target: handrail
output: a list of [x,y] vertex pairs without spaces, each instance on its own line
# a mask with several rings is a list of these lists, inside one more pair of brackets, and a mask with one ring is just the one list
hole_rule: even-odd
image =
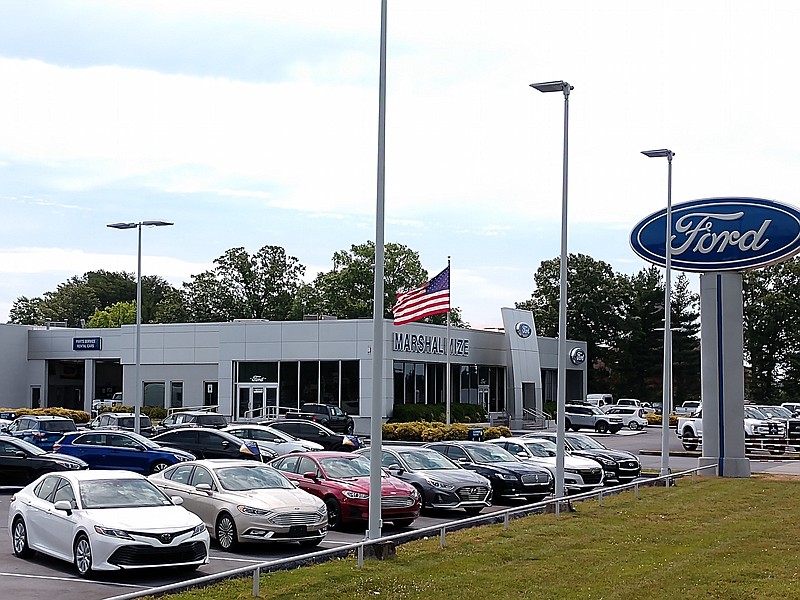
[[105,600],[132,600],[150,595],[159,595],[180,590],[197,587],[202,584],[211,583],[251,573],[253,578],[253,597],[259,596],[259,576],[262,570],[270,570],[296,562],[300,565],[307,565],[316,559],[328,556],[349,555],[351,551],[356,550],[359,569],[363,566],[364,548],[371,545],[400,540],[411,541],[424,537],[428,534],[438,532],[442,549],[446,544],[446,533],[448,529],[458,530],[477,525],[503,522],[505,528],[508,528],[511,515],[523,515],[540,513],[552,505],[557,518],[563,505],[571,502],[590,499],[596,496],[601,504],[605,495],[620,493],[631,488],[638,499],[639,486],[653,487],[662,481],[665,487],[669,487],[674,479],[690,476],[695,479],[698,472],[710,469],[717,469],[717,464],[712,464],[666,475],[648,478],[644,481],[635,481],[606,488],[601,488],[574,495],[551,499],[486,514],[426,527],[408,532],[387,536],[372,540],[367,539],[333,549],[322,550],[307,554],[268,561],[190,580],[106,598]]
[[203,406],[189,407],[175,407],[167,409],[167,416],[176,413],[192,411],[211,412],[218,412],[219,405],[201,405]]
[[542,410],[527,408],[523,408],[523,415],[530,415],[534,419],[541,419],[552,420],[552,416],[548,413]]

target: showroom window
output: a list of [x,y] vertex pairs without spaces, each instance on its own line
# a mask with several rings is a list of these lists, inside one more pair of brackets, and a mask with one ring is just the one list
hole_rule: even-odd
[[143,388],[144,406],[164,408],[165,406],[165,382],[143,382]]
[[179,408],[183,407],[183,381],[179,382],[173,381],[170,385],[170,408]]

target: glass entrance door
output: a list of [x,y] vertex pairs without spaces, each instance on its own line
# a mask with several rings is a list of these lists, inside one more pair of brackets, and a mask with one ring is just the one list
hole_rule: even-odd
[[238,385],[238,399],[236,419],[267,418],[275,418],[278,413],[278,388],[277,384],[260,384],[256,385]]

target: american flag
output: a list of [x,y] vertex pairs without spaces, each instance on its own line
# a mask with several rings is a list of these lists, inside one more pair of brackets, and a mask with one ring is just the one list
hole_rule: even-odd
[[408,291],[397,294],[397,301],[392,310],[394,317],[394,325],[399,325],[420,320],[425,317],[437,314],[450,312],[450,266],[424,284]]

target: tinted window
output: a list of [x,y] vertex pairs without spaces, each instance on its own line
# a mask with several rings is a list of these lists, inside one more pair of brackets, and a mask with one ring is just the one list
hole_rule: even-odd
[[319,471],[314,461],[307,457],[301,457],[301,458],[297,467],[297,473],[304,474],[310,472],[319,475]]
[[164,473],[165,478],[178,483],[189,485],[191,474],[194,466],[181,465]]
[[40,421],[40,430],[50,432],[61,432],[76,431],[77,428],[73,420],[56,420]]
[[171,443],[195,443],[197,439],[196,432],[189,429],[185,429],[172,432],[165,434],[156,441]]
[[199,415],[197,418],[197,422],[205,426],[215,426],[223,427],[227,426],[227,421],[223,415],[215,414],[208,414],[206,415]]
[[55,477],[49,477],[44,480],[35,488],[34,493],[36,496],[44,500],[49,500],[49,498],[52,494],[55,489],[59,479],[61,478],[53,476]]
[[107,445],[105,441],[107,435],[103,434],[95,433],[97,434],[90,434],[79,436],[73,439],[73,444],[78,445],[83,445],[102,446]]

